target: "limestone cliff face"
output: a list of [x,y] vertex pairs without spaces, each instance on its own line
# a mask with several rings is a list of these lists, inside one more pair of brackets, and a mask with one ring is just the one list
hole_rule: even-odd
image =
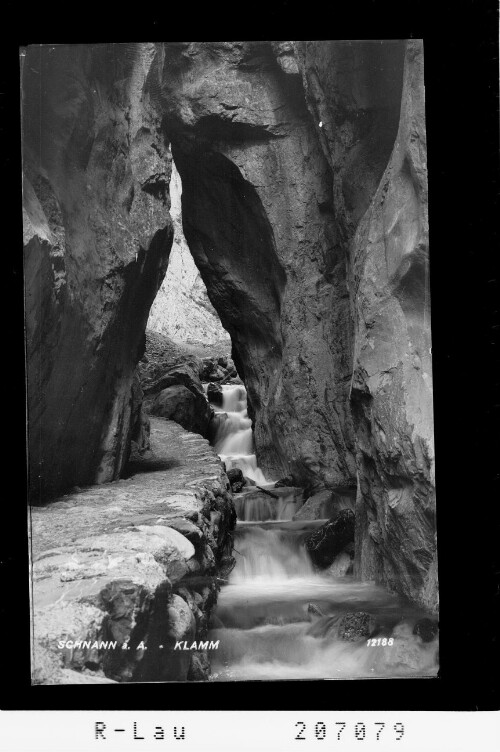
[[197,268],[183,234],[181,199],[182,189],[180,177],[173,161],[170,185],[170,197],[171,201],[170,212],[174,228],[174,237],[166,275],[151,308],[147,326],[149,330],[168,337],[177,343],[201,344],[205,345],[224,344],[229,351],[231,346],[229,336],[221,325],[220,320],[209,299],[205,285]]
[[24,62],[22,77],[23,104],[24,216],[29,433],[30,485],[32,501],[75,484],[106,481],[118,477],[126,461],[130,443],[131,422],[138,408],[133,399],[132,384],[150,306],[165,272],[172,236],[169,203],[170,157],[159,130],[159,122],[144,91],[144,81],[155,50],[147,45],[29,47]]

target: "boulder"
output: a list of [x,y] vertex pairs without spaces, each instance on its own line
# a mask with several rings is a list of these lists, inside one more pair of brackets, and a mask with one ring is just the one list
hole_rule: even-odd
[[335,512],[334,505],[334,493],[330,490],[323,490],[308,498],[304,504],[294,516],[293,520],[301,520],[330,519]]
[[342,577],[348,574],[352,571],[352,560],[351,556],[347,551],[343,551],[336,557],[328,569],[328,573],[333,577]]
[[220,356],[217,360],[217,364],[223,368],[227,370],[228,368],[228,357],[226,356]]
[[144,354],[138,365],[138,373],[144,394],[148,396],[154,396],[166,387],[176,384],[182,384],[196,391],[204,392],[199,376],[199,372],[202,360],[184,347],[172,341],[169,337],[146,329]]
[[228,469],[227,474],[228,478],[231,485],[231,490],[235,493],[240,492],[245,484],[244,476],[240,468],[233,468],[229,470]]
[[351,612],[344,615],[341,620],[338,630],[338,635],[341,640],[356,642],[370,637],[375,632],[377,625],[373,617],[369,613],[361,612]]
[[307,609],[308,614],[310,614],[315,617],[324,617],[324,614],[320,608],[315,604],[311,602],[311,603],[308,604]]
[[293,478],[291,476],[287,476],[275,482],[275,488],[286,487],[292,487],[294,484]]
[[222,381],[224,379],[229,375],[227,370],[218,363],[219,358],[213,358],[203,358],[199,373],[200,379],[204,382]]
[[215,368],[216,364],[212,358],[203,358],[200,365],[199,373],[199,377],[201,381],[206,382],[210,381],[210,375],[214,368]]
[[342,552],[346,547],[354,542],[355,518],[353,510],[342,510],[331,520],[319,528],[306,538],[305,543],[309,554],[314,564],[321,569],[323,569],[331,565],[338,554]]
[[349,491],[342,491],[326,489],[318,492],[308,498],[304,504],[294,516],[293,520],[303,520],[330,519],[337,513],[344,509],[350,509],[354,510],[355,496],[355,490]]
[[210,381],[220,381],[224,380],[227,376],[228,375],[225,369],[221,368],[220,366],[216,366],[210,373]]
[[212,414],[210,407],[204,396],[195,394],[183,385],[175,385],[162,390],[155,399],[151,407],[151,414],[160,417],[173,420],[189,431],[207,436],[209,424]]
[[174,420],[187,430],[198,433],[207,438],[212,411],[209,405],[199,377],[201,360],[165,336],[148,330],[146,334],[146,344],[145,353],[137,368],[144,396],[143,407],[149,414]]
[[207,390],[207,396],[209,401],[213,404],[222,407],[223,403],[223,390],[220,384],[209,383]]
[[438,634],[439,628],[438,621],[427,618],[423,618],[416,622],[413,629],[413,634],[417,635],[421,638],[423,642],[430,642],[434,640]]

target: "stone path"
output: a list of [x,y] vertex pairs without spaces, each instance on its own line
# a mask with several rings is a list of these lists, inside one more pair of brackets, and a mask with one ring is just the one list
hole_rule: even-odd
[[[69,683],[87,681],[109,681],[104,674],[121,681],[132,679],[142,655],[134,655],[134,660],[113,660],[109,671],[107,652],[90,649],[58,648],[60,641],[96,641],[106,635],[120,638],[122,643],[133,638],[139,612],[142,620],[141,630],[146,634],[158,587],[168,586],[171,600],[172,592],[184,588],[183,596],[193,614],[194,634],[204,633],[207,614],[215,601],[217,564],[230,568],[234,514],[231,496],[222,464],[206,440],[181,428],[177,423],[151,417],[151,452],[141,460],[130,465],[131,477],[114,482],[72,491],[50,505],[31,509],[33,640],[33,682],[38,683]],[[202,584],[195,590],[191,584],[197,579]]]

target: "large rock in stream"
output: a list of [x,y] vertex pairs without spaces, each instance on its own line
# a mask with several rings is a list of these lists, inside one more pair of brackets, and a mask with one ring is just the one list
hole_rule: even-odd
[[355,518],[353,510],[345,509],[337,514],[334,518],[318,529],[313,532],[306,540],[306,547],[311,559],[315,565],[321,569],[324,569],[333,563],[338,554],[345,550],[349,545],[354,543]]
[[341,510],[346,509],[354,510],[356,492],[351,489],[339,489],[331,490],[325,489],[309,497],[303,505],[293,517],[294,520],[306,520],[329,519]]

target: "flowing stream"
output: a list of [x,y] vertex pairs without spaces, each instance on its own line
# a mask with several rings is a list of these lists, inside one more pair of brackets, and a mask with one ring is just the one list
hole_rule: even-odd
[[[257,465],[253,444],[251,422],[247,415],[245,389],[241,386],[224,386],[223,407],[214,446],[228,468],[240,467],[246,477],[280,496],[277,500],[250,486],[242,494],[234,494],[238,520],[235,532],[234,554],[237,562],[228,582],[221,590],[216,610],[211,621],[210,640],[219,640],[219,649],[212,653],[212,680],[217,681],[416,676],[434,676],[438,669],[436,640],[426,643],[412,633],[416,621],[427,615],[372,583],[355,581],[352,575],[339,576],[337,561],[327,572],[316,572],[304,545],[305,538],[326,520],[291,520],[303,501],[293,489],[274,489],[274,483],[269,483]],[[365,611],[373,617],[376,628],[370,641],[347,642],[338,637],[339,624],[346,613]]]
[[246,391],[244,387],[239,385],[223,385],[223,400],[222,411],[217,411],[221,419],[215,441],[215,449],[226,465],[226,469],[240,468],[245,476],[259,484],[266,484],[266,480],[262,472],[257,466],[257,462],[253,447],[252,422],[247,413],[247,406]]

